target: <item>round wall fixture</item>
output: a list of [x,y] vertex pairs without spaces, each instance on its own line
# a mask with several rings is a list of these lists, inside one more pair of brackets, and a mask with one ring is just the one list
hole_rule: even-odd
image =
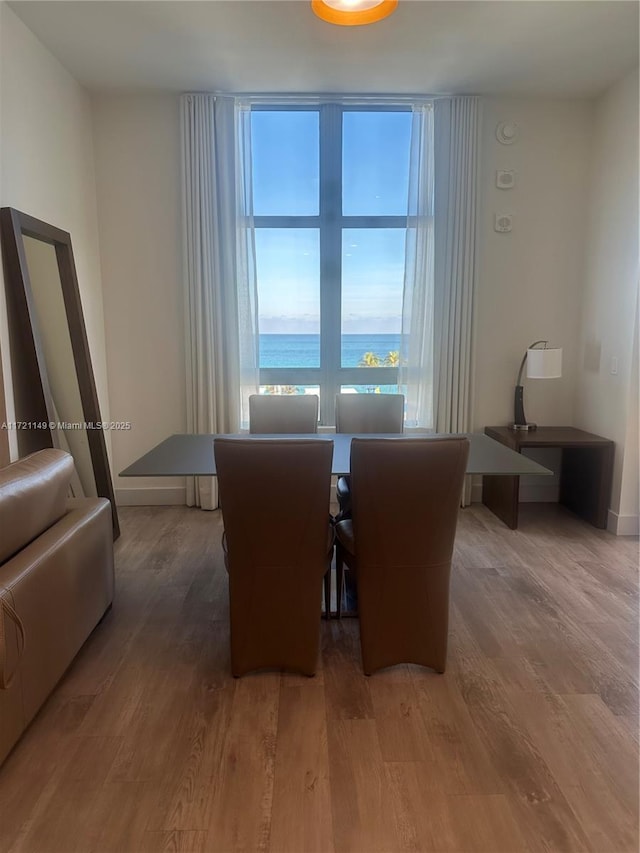
[[514,122],[500,122],[496,128],[496,138],[501,144],[508,145],[512,144],[519,138],[519,126]]
[[356,26],[374,23],[390,15],[397,8],[398,0],[312,0],[311,4],[313,12],[324,21],[341,26]]

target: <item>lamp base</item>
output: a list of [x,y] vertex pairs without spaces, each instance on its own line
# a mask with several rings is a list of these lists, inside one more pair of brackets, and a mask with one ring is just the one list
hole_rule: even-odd
[[509,428],[516,431],[531,431],[537,429],[537,424],[533,423],[520,424],[513,423],[509,424]]

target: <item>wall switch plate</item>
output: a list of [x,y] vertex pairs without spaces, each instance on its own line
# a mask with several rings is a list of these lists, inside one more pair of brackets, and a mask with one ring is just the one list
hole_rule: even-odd
[[516,181],[515,170],[496,170],[496,186],[499,188],[504,190],[514,188]]
[[512,231],[513,218],[512,214],[499,214],[495,213],[494,230],[499,233],[507,233]]
[[618,358],[614,356],[611,357],[610,368],[610,374],[613,375],[617,375],[618,371]]

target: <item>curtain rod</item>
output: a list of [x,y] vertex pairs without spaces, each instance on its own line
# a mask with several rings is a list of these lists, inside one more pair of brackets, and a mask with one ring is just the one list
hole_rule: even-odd
[[189,92],[183,94],[192,95],[200,94],[241,98],[257,102],[275,102],[316,103],[320,100],[327,100],[360,103],[393,103],[397,104],[412,103],[419,101],[432,101],[456,97],[466,97],[471,98],[480,97],[476,95],[451,95],[441,94],[437,95],[421,94],[414,94],[390,95],[325,93],[257,93],[212,91],[214,92]]

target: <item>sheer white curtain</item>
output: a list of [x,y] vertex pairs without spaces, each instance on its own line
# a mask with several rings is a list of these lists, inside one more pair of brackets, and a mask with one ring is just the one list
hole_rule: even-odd
[[406,401],[405,426],[432,429],[434,421],[433,398],[434,354],[433,349],[434,319],[434,236],[433,219],[434,185],[433,107],[431,103],[419,103],[413,105],[409,175],[408,221],[407,221],[399,382]]
[[[185,306],[187,430],[198,434],[236,432],[248,417],[246,402],[249,394],[258,390],[258,332],[254,237],[251,204],[250,107],[238,98],[204,95],[183,95],[181,103],[183,235]],[[187,504],[214,510],[218,504],[215,478],[187,478]]]
[[[433,109],[427,104],[414,106],[411,149],[409,207],[406,247],[400,381],[407,400],[406,425],[444,433],[469,432],[472,426],[472,358],[474,293],[477,270],[477,230],[479,182],[480,101],[475,97],[453,97],[434,100]],[[470,503],[470,484],[468,479],[462,504]]]
[[[434,305],[435,330],[434,341],[434,394],[435,428],[437,432],[469,432],[472,426],[473,380],[472,360],[474,295],[477,271],[480,123],[480,103],[478,97],[454,97],[435,101],[434,110],[435,204]],[[470,504],[471,478],[467,476],[462,501],[463,505]]]

